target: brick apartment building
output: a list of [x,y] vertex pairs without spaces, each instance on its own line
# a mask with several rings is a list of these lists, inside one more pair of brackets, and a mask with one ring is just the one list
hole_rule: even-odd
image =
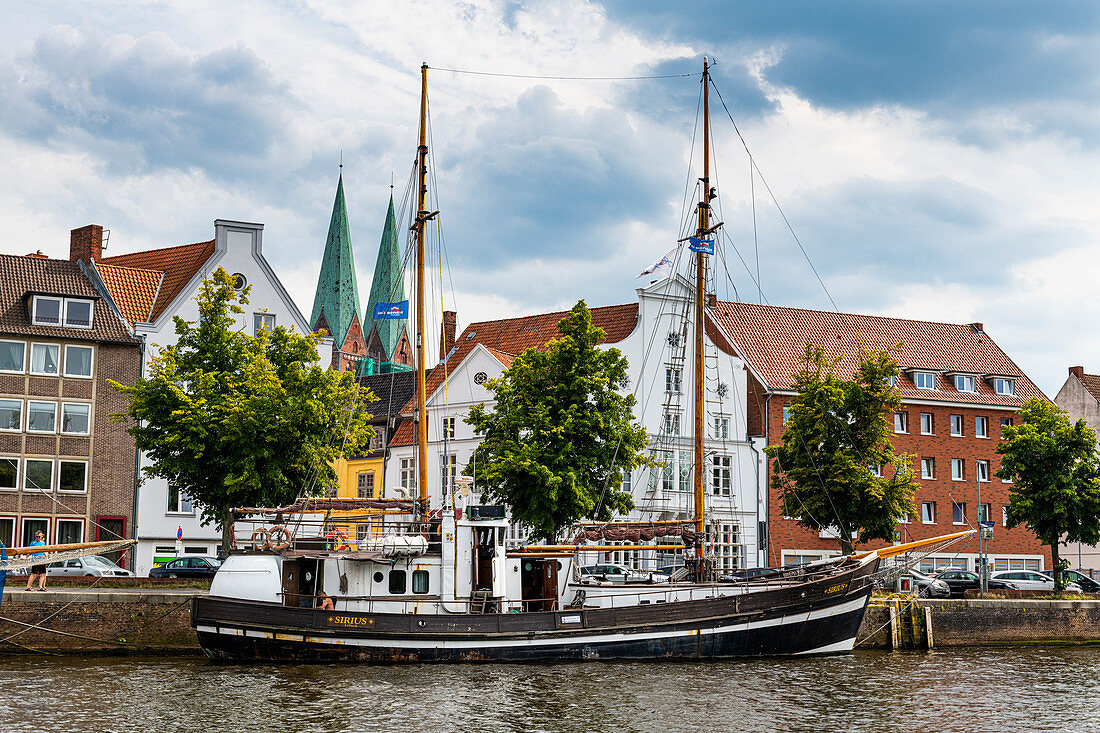
[[[131,384],[138,377],[141,360],[140,344],[122,318],[96,290],[81,263],[35,256],[0,255],[0,541],[8,546],[29,544],[37,530],[44,531],[49,542],[67,543],[132,537],[135,483],[135,448],[125,424],[109,421],[109,415],[122,411],[123,402],[107,383],[108,378]],[[119,554],[114,558],[128,564],[131,558]]]
[[[915,514],[897,526],[895,540],[901,542],[947,534],[977,526],[978,519],[994,522],[994,538],[988,544],[991,569],[1049,568],[1050,553],[1029,530],[1003,528],[1009,486],[994,476],[1000,464],[996,450],[1002,424],[1012,424],[1016,411],[1028,398],[1045,396],[984,331],[982,324],[950,324],[720,301],[716,308],[717,318],[746,360],[750,372],[747,404],[750,435],[765,435],[769,445],[782,442],[786,408],[794,394],[792,387],[806,343],[822,346],[830,357],[844,356],[837,370],[843,378],[853,375],[859,350],[891,348],[900,344],[898,386],[904,405],[894,416],[893,449],[912,456],[918,487],[914,497]],[[828,532],[812,532],[780,514],[780,494],[769,487],[768,512],[769,563],[780,564],[811,561],[838,552],[838,541]],[[926,558],[921,567],[926,570],[952,565],[975,569],[978,562],[977,539]]]

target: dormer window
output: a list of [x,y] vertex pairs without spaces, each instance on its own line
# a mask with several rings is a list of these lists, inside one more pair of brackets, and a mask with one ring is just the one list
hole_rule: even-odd
[[1004,395],[1013,396],[1016,394],[1014,384],[1015,380],[1008,378],[1001,378],[1000,377],[992,379],[994,391],[999,395]]
[[32,323],[35,325],[50,325],[57,326],[61,325],[61,318],[63,299],[58,297],[34,296],[32,306]]
[[61,326],[86,329],[92,328],[93,314],[93,301],[79,298],[65,298],[54,296],[34,295],[32,301],[32,325]]
[[956,375],[954,378],[955,387],[958,392],[967,392],[971,393],[976,392],[976,377],[972,375]]
[[65,299],[65,327],[90,329],[92,326],[92,321],[93,305],[92,301],[77,299]]
[[937,389],[936,382],[936,372],[926,372],[918,371],[913,373],[913,380],[915,385],[918,390],[931,390],[933,391]]

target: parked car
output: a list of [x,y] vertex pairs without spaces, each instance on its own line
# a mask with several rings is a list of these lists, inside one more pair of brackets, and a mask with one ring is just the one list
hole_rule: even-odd
[[213,578],[221,564],[221,560],[211,556],[187,556],[174,559],[149,571],[149,577],[158,578]]
[[667,577],[674,581],[682,580],[686,578],[688,573],[686,566],[682,564],[673,564],[659,567],[656,573]]
[[766,567],[756,567],[754,568],[737,569],[723,575],[721,579],[725,581],[730,581],[745,580],[773,575],[779,572],[775,569]]
[[[1010,582],[1021,590],[1054,591],[1054,580],[1051,576],[1035,571],[1008,570],[995,572],[990,576],[991,580],[1001,580]],[[1069,583],[1065,590],[1069,592],[1082,592],[1081,587],[1075,583]]]
[[[962,597],[969,590],[978,590],[980,586],[980,579],[977,573],[953,568],[942,571],[935,578],[944,582],[950,587],[952,597]],[[988,590],[997,590],[1016,589],[1016,585],[1011,581],[995,579],[991,577],[987,581]]]
[[928,597],[946,597],[951,595],[951,589],[949,585],[943,581],[924,574],[916,570],[911,569],[901,577],[904,579],[908,578],[910,582],[910,587],[912,591],[918,595]]
[[53,563],[47,566],[47,576],[78,577],[134,577],[134,573],[119,566],[107,558],[96,555],[82,557]]
[[622,565],[605,563],[591,566],[584,566],[580,569],[582,581],[587,580],[602,582],[622,583],[631,582],[668,582],[669,576],[656,572],[640,571],[629,569]]
[[1066,569],[1062,571],[1063,576],[1067,581],[1078,584],[1083,592],[1088,593],[1093,593],[1100,592],[1100,583],[1089,576],[1078,571]]

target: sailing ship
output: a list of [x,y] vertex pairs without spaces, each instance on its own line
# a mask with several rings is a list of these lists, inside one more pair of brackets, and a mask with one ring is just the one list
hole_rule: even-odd
[[[709,66],[703,60],[703,170],[697,225],[691,241],[695,259],[694,328],[694,499],[691,519],[582,526],[572,543],[507,549],[508,518],[505,506],[471,506],[446,495],[433,509],[428,494],[424,308],[424,245],[426,224],[437,215],[426,207],[427,135],[427,64],[421,68],[417,204],[414,224],[416,247],[417,462],[418,496],[392,499],[303,499],[282,508],[237,508],[238,526],[255,525],[249,544],[231,552],[214,579],[208,596],[194,598],[190,618],[203,648],[211,657],[244,660],[329,660],[395,662],[509,661],[728,657],[846,653],[852,650],[882,560],[967,533],[781,569],[752,579],[723,578],[705,556],[703,371],[706,259],[718,224],[711,224]],[[671,577],[652,575],[621,584],[593,583],[577,569],[580,553],[632,550],[684,554],[686,570]],[[334,511],[343,518],[350,509],[384,517],[385,533],[348,542],[332,519]]]

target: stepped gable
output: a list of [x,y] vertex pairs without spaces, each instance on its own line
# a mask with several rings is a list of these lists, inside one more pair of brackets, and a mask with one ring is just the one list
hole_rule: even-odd
[[[846,378],[854,376],[859,349],[888,349],[901,344],[903,351],[896,357],[903,372],[896,381],[904,399],[992,404],[1017,407],[1031,397],[1046,398],[1039,389],[982,329],[981,324],[954,324],[725,301],[719,301],[713,313],[736,347],[772,390],[791,390],[807,343],[822,347],[829,357],[844,356],[838,367],[839,375]],[[948,380],[940,380],[940,390],[917,390],[906,369],[1011,377],[1016,379],[1016,395],[998,395],[984,379],[978,379],[978,393],[958,392]]]
[[[0,255],[0,332],[8,334],[21,334],[45,336],[70,340],[108,341],[131,343],[135,342],[126,324],[119,319],[82,271],[79,263],[68,260],[59,260],[36,256],[5,255]],[[26,298],[31,294],[43,294],[79,297],[94,301],[92,329],[87,329],[33,324],[30,317],[30,305]]]
[[132,325],[150,320],[165,273],[159,271],[135,268],[96,262],[94,266],[123,317]]
[[380,243],[367,307],[368,323],[374,325],[363,329],[369,334],[373,329],[384,352],[384,360],[396,360],[395,355],[407,328],[407,319],[374,319],[375,306],[379,303],[399,302],[405,300],[403,276],[393,198],[391,193],[383,232]]
[[316,331],[322,311],[330,334],[338,348],[345,344],[352,324],[357,317],[361,324],[363,319],[359,315],[359,296],[342,179],[342,174],[339,179],[328,231],[322,262],[318,278],[310,321],[310,328]]
[[[131,253],[107,257],[96,261],[96,266],[107,265],[158,272],[164,274],[147,319],[150,323],[155,321],[168,307],[195,275],[200,272],[205,264],[215,252],[215,244],[213,239],[208,241]],[[112,297],[117,292],[112,289]]]

